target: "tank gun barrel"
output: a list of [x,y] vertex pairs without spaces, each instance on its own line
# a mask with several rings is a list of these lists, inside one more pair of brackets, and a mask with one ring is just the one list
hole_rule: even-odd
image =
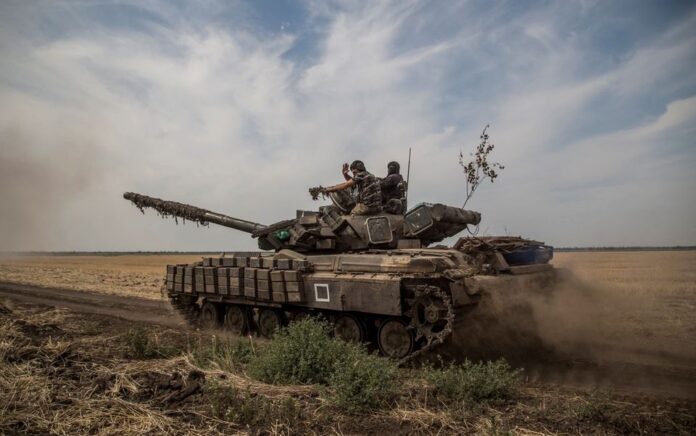
[[165,217],[171,216],[195,222],[204,225],[212,223],[242,231],[248,233],[252,233],[266,228],[267,226],[257,223],[232,217],[186,204],[164,200],[144,195],[131,192],[126,192],[122,197],[132,202],[143,214],[145,208],[151,208],[157,211],[161,215]]

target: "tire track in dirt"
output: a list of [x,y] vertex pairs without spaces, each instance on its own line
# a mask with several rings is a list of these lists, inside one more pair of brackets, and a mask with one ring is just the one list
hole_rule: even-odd
[[0,282],[0,299],[8,299],[26,303],[68,308],[77,312],[112,316],[129,320],[145,322],[175,327],[182,327],[186,324],[174,313],[168,302],[134,297],[125,297],[93,292],[41,287],[14,283]]

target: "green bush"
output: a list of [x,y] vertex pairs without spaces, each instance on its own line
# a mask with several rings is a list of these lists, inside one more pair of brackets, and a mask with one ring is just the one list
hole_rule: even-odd
[[378,407],[386,403],[396,390],[397,365],[393,361],[369,354],[364,346],[345,342],[330,336],[330,327],[328,323],[311,319],[305,319],[292,324],[286,328],[280,330],[269,343],[248,366],[249,375],[264,382],[278,384],[319,384],[331,387],[331,398],[335,404],[351,412],[366,410]]
[[394,361],[374,355],[368,354],[363,347],[349,344],[345,344],[349,349],[343,359],[339,360],[330,379],[330,384],[333,389],[333,399],[335,404],[350,412],[355,412],[377,408],[386,404],[396,393],[396,381],[398,374],[397,366]]
[[425,370],[425,378],[434,388],[436,395],[444,400],[452,402],[479,403],[492,400],[498,400],[510,398],[513,394],[520,381],[520,370],[513,370],[504,359],[492,362],[473,363],[467,360],[463,363],[458,365],[452,365],[439,369],[429,368]]
[[157,335],[152,335],[145,329],[141,327],[136,327],[128,330],[122,338],[126,346],[124,357],[133,358],[146,359],[170,357],[182,351],[172,345],[161,343]]
[[330,338],[330,327],[327,322],[310,319],[305,319],[293,323],[289,326],[278,331],[270,342],[249,365],[249,375],[264,382],[276,384],[327,384],[337,363],[344,353],[345,343]]
[[191,354],[195,363],[199,366],[204,368],[215,367],[225,371],[232,372],[243,369],[254,357],[254,348],[249,340],[238,338],[226,340],[213,336],[210,340],[205,342],[200,339],[191,346]]

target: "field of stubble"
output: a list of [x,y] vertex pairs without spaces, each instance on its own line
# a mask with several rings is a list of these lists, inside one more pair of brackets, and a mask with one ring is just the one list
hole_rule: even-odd
[[[672,388],[694,385],[696,337],[696,252],[591,252],[557,254],[554,265],[572,270],[573,279],[558,289],[553,299],[540,302],[535,309],[540,337],[551,343],[595,360],[573,363],[585,366],[570,379],[567,362],[541,366],[528,372],[519,388],[507,399],[475,405],[440,401],[417,369],[400,369],[401,383],[390,403],[377,410],[360,414],[348,413],[331,403],[331,391],[323,387],[267,385],[249,377],[236,341],[229,348],[221,348],[215,334],[175,329],[96,314],[88,314],[4,301],[0,308],[0,396],[9,400],[0,407],[0,433],[189,434],[243,433],[248,434],[374,434],[378,433],[407,434],[691,434],[696,423],[692,391]],[[124,255],[116,256],[44,256],[0,258],[0,281],[158,299],[165,264],[197,261],[201,255]],[[598,383],[597,377],[626,379],[629,384]],[[658,377],[663,381],[659,390],[647,389]],[[553,372],[563,373],[563,377],[554,380]],[[618,366],[603,361],[621,361]]]
[[154,299],[162,299],[161,288],[166,264],[188,263],[202,259],[200,255],[111,255],[107,256],[93,255],[59,256],[0,256],[0,281],[55,288],[81,290]]
[[692,340],[696,334],[696,251],[637,251],[633,252],[589,252],[557,253],[554,260],[554,265],[570,269],[575,277],[599,292],[607,293],[609,302],[623,301],[622,311],[615,314],[615,327],[622,330],[631,329],[638,335],[648,338],[655,336],[670,337],[675,341]]

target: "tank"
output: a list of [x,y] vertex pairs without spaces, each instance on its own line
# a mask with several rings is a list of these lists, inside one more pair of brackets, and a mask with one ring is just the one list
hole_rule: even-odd
[[240,335],[252,333],[267,337],[292,320],[319,315],[331,323],[336,336],[345,340],[373,344],[386,356],[405,362],[450,340],[456,324],[465,326],[468,315],[486,292],[512,292],[516,289],[544,288],[554,281],[555,270],[550,263],[554,250],[542,242],[516,237],[461,237],[451,246],[436,244],[482,221],[478,212],[441,204],[422,203],[401,214],[380,213],[368,216],[350,216],[346,198],[339,194],[331,195],[332,204],[320,207],[317,211],[297,211],[295,218],[267,225],[232,217],[193,206],[134,193],[125,193],[124,198],[131,201],[142,211],[150,207],[163,216],[192,221],[204,226],[211,223],[245,232],[258,240],[259,252],[232,251],[191,264],[167,265],[164,287],[173,308],[192,325],[207,328],[221,328]]

